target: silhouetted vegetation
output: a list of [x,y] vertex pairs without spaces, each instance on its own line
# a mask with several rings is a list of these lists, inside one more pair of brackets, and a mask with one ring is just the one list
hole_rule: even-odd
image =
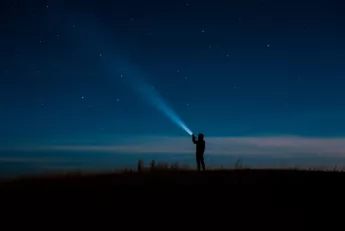
[[[29,176],[25,176],[14,179],[61,179],[66,178],[70,179],[74,178],[95,176],[104,175],[118,175],[130,173],[148,173],[150,172],[159,174],[161,172],[183,172],[196,172],[198,168],[186,165],[182,165],[178,163],[172,163],[170,164],[162,162],[155,163],[157,161],[153,160],[146,166],[143,160],[138,160],[137,169],[127,168],[121,170],[117,170],[106,172],[98,172],[100,173],[88,172],[74,171],[62,173],[39,175]],[[313,167],[307,168],[302,168],[294,166],[283,168],[261,169],[253,169],[248,165],[244,164],[241,159],[236,160],[233,164],[223,165],[218,168],[208,169],[208,171],[217,172],[233,172],[237,170],[245,171],[246,170],[256,172],[264,171],[279,172],[283,171],[290,172],[294,171],[307,172],[344,172],[345,168],[340,168],[336,166],[329,168],[317,168]],[[6,179],[2,179],[3,182],[7,182]]]

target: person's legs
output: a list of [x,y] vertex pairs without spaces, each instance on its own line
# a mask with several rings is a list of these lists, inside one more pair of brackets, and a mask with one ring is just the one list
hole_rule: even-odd
[[200,163],[200,156],[198,155],[196,155],[197,169],[199,172],[200,170],[200,166],[201,168]]
[[199,157],[202,167],[203,171],[205,171],[205,167],[204,156],[202,155],[201,154],[200,159]]

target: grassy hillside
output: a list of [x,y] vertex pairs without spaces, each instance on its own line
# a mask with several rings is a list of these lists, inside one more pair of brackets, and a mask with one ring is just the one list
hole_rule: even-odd
[[[118,222],[123,223],[128,216],[135,221],[142,219],[149,224],[163,221],[166,226],[171,222],[179,226],[186,223],[202,227],[204,223],[215,225],[221,224],[244,229],[249,228],[270,228],[282,230],[301,229],[308,226],[309,222],[314,222],[315,216],[327,216],[341,206],[344,196],[345,173],[332,171],[268,170],[252,170],[248,169],[228,170],[216,170],[201,172],[186,170],[173,169],[136,172],[111,173],[93,174],[70,174],[12,180],[0,183],[0,189],[2,201],[2,208],[13,209],[23,211],[34,208],[49,213],[62,210],[66,212],[73,211],[76,217],[86,213],[98,218],[111,214],[115,217],[122,217]],[[200,216],[197,222],[193,216]],[[130,225],[139,225],[135,222]]]

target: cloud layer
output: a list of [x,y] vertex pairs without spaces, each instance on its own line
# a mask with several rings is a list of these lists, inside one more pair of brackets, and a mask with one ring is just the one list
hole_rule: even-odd
[[[298,155],[305,155],[329,157],[345,157],[345,138],[314,138],[289,136],[271,137],[206,137],[206,153],[214,155],[250,155],[281,156],[292,157]],[[88,145],[83,142],[80,146],[76,141],[74,144],[44,145],[23,148],[26,149],[48,151],[95,151],[104,152],[133,153],[137,154],[144,153],[158,153],[163,154],[167,153],[178,154],[194,153],[195,149],[194,145],[189,137],[147,136],[136,137],[131,140],[127,140],[125,144],[119,144],[111,145],[110,143],[97,145],[98,144]]]

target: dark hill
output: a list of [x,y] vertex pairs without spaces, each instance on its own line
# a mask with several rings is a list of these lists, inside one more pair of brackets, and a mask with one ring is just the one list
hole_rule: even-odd
[[[86,212],[93,214],[94,218],[111,214],[122,222],[129,217],[133,222],[142,219],[149,223],[169,222],[183,226],[186,222],[196,227],[208,223],[215,225],[226,223],[229,229],[235,227],[275,228],[279,230],[288,230],[295,229],[302,230],[306,227],[320,221],[326,221],[329,216],[343,205],[345,173],[337,172],[282,170],[234,170],[230,171],[209,171],[200,173],[192,171],[164,171],[139,173],[135,172],[78,176],[38,177],[34,178],[8,181],[0,184],[0,189],[3,209],[26,211],[26,215],[30,215],[30,209],[38,209],[47,213],[56,212],[62,209],[63,213],[73,211],[76,217]],[[322,220],[314,220],[321,216]]]

